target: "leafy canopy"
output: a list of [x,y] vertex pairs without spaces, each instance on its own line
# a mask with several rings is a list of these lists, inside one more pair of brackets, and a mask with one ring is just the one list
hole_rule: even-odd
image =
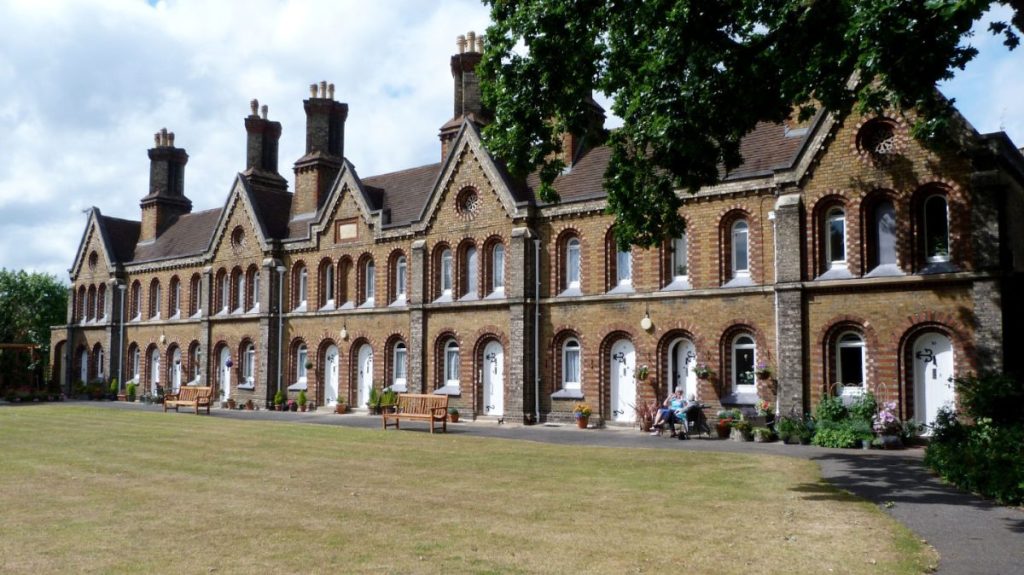
[[[1024,0],[484,0],[492,7],[488,43],[480,69],[484,102],[494,113],[494,122],[484,129],[487,144],[518,178],[537,170],[541,179],[540,196],[543,201],[558,201],[551,184],[563,169],[560,134],[567,131],[607,141],[613,149],[605,177],[609,211],[617,214],[615,232],[620,245],[652,246],[683,231],[675,189],[695,190],[718,182],[724,172],[740,166],[739,142],[759,122],[781,122],[797,109],[801,120],[809,118],[818,106],[842,114],[852,109],[916,108],[920,118],[913,133],[926,140],[939,140],[948,125],[950,103],[939,97],[934,86],[975,57],[977,50],[961,42],[970,35],[971,26],[994,3],[1012,6],[1014,19],[989,26],[1011,50],[1020,42],[1017,33],[1024,28]],[[623,120],[623,126],[607,136],[589,122],[591,96],[596,89],[614,99],[612,111]]]
[[57,325],[65,323],[67,308],[67,288],[53,275],[0,269],[0,343],[31,343],[39,346],[43,357],[46,357],[50,342],[50,326]]

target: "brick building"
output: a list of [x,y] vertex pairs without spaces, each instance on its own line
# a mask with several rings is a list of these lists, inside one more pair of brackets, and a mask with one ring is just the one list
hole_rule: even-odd
[[[1012,296],[1024,258],[1024,158],[1003,133],[980,135],[963,120],[961,141],[944,152],[928,151],[909,137],[907,114],[839,118],[825,113],[803,124],[761,125],[743,142],[744,164],[713,187],[682,196],[687,232],[656,249],[617,252],[601,183],[609,151],[567,134],[567,170],[555,183],[563,201],[549,206],[534,196],[536,181],[515,182],[481,144],[480,129],[486,122],[475,74],[483,40],[470,34],[452,58],[454,116],[439,128],[441,162],[371,177],[359,176],[345,155],[347,105],[334,100],[334,85],[314,84],[306,101],[306,154],[294,163],[294,193],[277,168],[280,128],[254,100],[245,124],[248,157],[222,208],[193,213],[184,187],[185,150],[174,146],[174,134],[161,131],[150,151],[150,190],[142,199],[140,220],[112,218],[93,208],[72,268],[67,325],[54,328],[51,359],[62,384],[112,377],[139,382],[141,393],[198,382],[218,386],[227,397],[267,402],[281,388],[293,399],[300,389],[321,406],[342,398],[357,408],[365,405],[371,387],[448,394],[465,415],[521,421],[567,420],[574,402],[587,401],[602,422],[631,422],[633,403],[681,386],[707,404],[753,406],[760,398],[778,402],[783,411],[812,409],[825,393],[853,397],[867,389],[899,402],[903,417],[932,418],[938,406],[955,398],[948,377],[983,368],[1009,368],[1021,310]],[[648,365],[650,378],[638,382],[634,373]]]

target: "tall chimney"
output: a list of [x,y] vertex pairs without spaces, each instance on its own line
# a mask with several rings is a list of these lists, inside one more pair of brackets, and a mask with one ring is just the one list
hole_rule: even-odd
[[449,145],[457,134],[464,119],[468,119],[481,126],[488,122],[489,116],[483,108],[479,80],[476,73],[476,67],[481,62],[485,36],[477,36],[472,30],[465,35],[459,35],[456,40],[457,52],[451,56],[450,65],[454,82],[453,117],[441,127],[439,136],[442,144],[442,162],[446,158]]
[[316,212],[326,198],[329,188],[341,167],[344,154],[344,126],[348,113],[348,105],[334,100],[334,85],[324,81],[310,85],[310,98],[303,102],[307,117],[306,134],[306,154],[293,165],[296,176],[296,188],[291,207],[291,219],[307,216]]
[[149,192],[139,203],[142,210],[142,220],[139,243],[152,242],[181,215],[189,213],[192,207],[191,201],[184,195],[184,168],[188,160],[188,156],[185,150],[174,146],[174,134],[163,128],[154,135],[155,147],[147,151],[151,162]]
[[264,105],[261,110],[257,99],[253,99],[250,104],[251,113],[244,121],[247,134],[246,168],[243,174],[252,186],[267,188],[282,191],[287,191],[287,182],[278,172],[278,155],[279,141],[282,131],[281,123],[267,120],[268,107]]

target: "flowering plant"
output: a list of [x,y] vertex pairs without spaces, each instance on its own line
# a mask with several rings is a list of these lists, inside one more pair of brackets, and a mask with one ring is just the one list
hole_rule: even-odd
[[766,379],[772,375],[772,371],[768,363],[764,361],[761,361],[756,364],[755,371],[756,375],[761,379]]
[[701,379],[709,379],[714,372],[706,363],[698,363],[694,369],[696,376]]
[[772,404],[767,400],[762,400],[758,403],[757,414],[763,416],[768,416],[774,414],[774,409]]
[[574,405],[573,410],[574,417],[577,419],[588,417],[592,414],[592,411],[588,404],[584,403],[578,403]]
[[896,402],[885,402],[883,408],[873,417],[873,427],[874,431],[881,435],[895,435],[900,433],[902,429],[902,425],[896,413],[897,406]]
[[636,372],[636,378],[641,381],[646,380],[649,374],[649,367],[645,364],[639,367]]

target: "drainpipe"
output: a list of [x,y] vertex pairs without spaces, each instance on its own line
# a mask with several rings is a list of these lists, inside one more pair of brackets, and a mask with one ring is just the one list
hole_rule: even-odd
[[[773,257],[774,281],[777,288],[773,290],[774,302],[775,330],[776,366],[776,377],[782,374],[780,367],[781,363],[780,346],[779,302],[777,286],[779,282],[778,277],[778,248],[777,223],[774,210],[771,210],[768,215],[769,220],[771,220],[773,228]],[[781,390],[779,389],[778,380],[776,379],[776,401],[775,412],[777,417],[781,418]]]
[[123,283],[118,284],[120,296],[120,317],[119,334],[118,357],[118,374],[119,390],[124,388],[124,384],[122,374],[124,343],[124,299],[127,285]]
[[[282,356],[283,344],[282,340],[283,336],[283,279],[286,268],[282,265],[275,268],[279,275],[278,306],[278,333],[277,346],[278,350],[277,359],[277,390],[282,389]],[[273,398],[268,385],[267,398],[267,408],[269,409],[273,404]]]
[[534,423],[539,425],[539,409],[540,405],[539,398],[540,385],[539,364],[539,327],[540,311],[539,304],[541,283],[540,272],[540,237],[534,238],[535,252],[535,297],[534,308],[535,312],[534,331],[534,374],[535,384],[534,397],[535,401],[534,418]]

